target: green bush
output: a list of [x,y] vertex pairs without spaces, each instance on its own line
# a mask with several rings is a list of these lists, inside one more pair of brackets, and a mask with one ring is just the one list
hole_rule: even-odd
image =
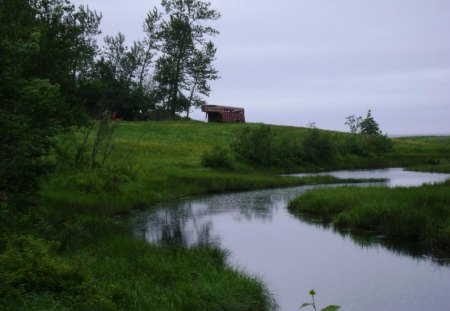
[[310,163],[317,164],[327,163],[336,156],[338,150],[334,141],[333,135],[328,132],[313,128],[309,129],[304,137],[295,137],[273,133],[270,126],[262,125],[261,127],[253,129],[247,127],[236,134],[230,148],[235,152],[237,159],[253,166],[258,166],[284,168],[290,168]]
[[325,131],[320,130],[316,128],[310,128],[304,138],[303,143],[303,153],[305,160],[311,163],[316,163],[326,162],[330,160],[336,156],[336,152],[337,150],[333,141],[332,135]]
[[55,253],[59,246],[59,242],[49,242],[28,236],[11,236],[5,244],[0,255],[0,295],[0,304],[20,300],[22,296],[27,294],[44,295],[51,295],[56,299],[61,299],[61,303],[69,305],[72,310],[114,310],[114,305],[109,297],[95,286],[94,280],[81,269],[81,262],[71,266]]
[[256,166],[273,166],[273,153],[272,146],[274,138],[270,127],[262,124],[259,128],[251,129],[250,127],[246,127],[236,134],[231,144],[231,148],[235,153],[238,159],[246,163]]
[[228,149],[221,147],[215,146],[211,151],[205,152],[202,156],[202,166],[210,168],[218,169],[233,170],[233,162],[232,157]]
[[388,152],[392,149],[393,143],[391,139],[384,135],[370,135],[358,134],[354,134],[347,137],[341,146],[340,150],[342,154],[351,154],[363,157],[368,157],[374,154],[380,154]]

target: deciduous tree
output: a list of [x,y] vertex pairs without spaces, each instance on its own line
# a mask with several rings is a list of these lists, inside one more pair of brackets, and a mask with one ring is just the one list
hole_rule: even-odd
[[[157,62],[155,78],[159,86],[161,96],[167,109],[173,117],[179,111],[189,111],[190,107],[201,102],[200,95],[208,95],[209,91],[208,80],[217,79],[217,72],[212,65],[216,51],[214,45],[206,38],[218,35],[218,30],[204,24],[208,21],[216,20],[221,16],[218,12],[210,8],[210,3],[199,0],[163,0],[162,5],[168,17],[162,22],[159,34],[161,42],[159,49],[161,55]],[[184,99],[180,101],[180,97],[189,98],[188,107],[183,106]]]

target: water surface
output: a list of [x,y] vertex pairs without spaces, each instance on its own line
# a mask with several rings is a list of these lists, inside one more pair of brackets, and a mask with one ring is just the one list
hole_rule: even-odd
[[[380,238],[353,232],[337,232],[328,227],[301,220],[287,212],[287,204],[290,199],[319,186],[307,186],[217,195],[194,198],[162,205],[155,211],[140,217],[136,225],[136,232],[152,243],[177,243],[187,245],[212,243],[230,251],[230,264],[262,279],[278,302],[282,311],[297,310],[300,304],[309,300],[308,291],[314,287],[319,308],[332,303],[343,306],[343,310],[375,310],[450,311],[450,266],[437,263],[430,258],[421,255],[420,251],[407,245],[392,245]],[[389,186],[410,186],[445,180],[450,175],[408,172],[398,169],[334,172],[331,175],[347,178],[387,178]]]

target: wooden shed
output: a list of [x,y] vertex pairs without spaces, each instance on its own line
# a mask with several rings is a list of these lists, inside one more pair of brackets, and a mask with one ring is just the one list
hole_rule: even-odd
[[207,114],[208,122],[221,122],[226,123],[241,122],[245,122],[245,108],[214,105],[203,105],[201,110]]

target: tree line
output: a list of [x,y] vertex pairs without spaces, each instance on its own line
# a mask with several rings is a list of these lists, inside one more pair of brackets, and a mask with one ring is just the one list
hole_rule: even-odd
[[161,0],[161,12],[156,7],[149,11],[143,24],[143,39],[128,46],[124,34],[105,36],[103,48],[99,46],[97,39],[101,33],[100,26],[102,15],[86,6],[75,7],[70,0],[0,0],[0,7],[0,153],[0,203],[16,201],[26,193],[34,192],[36,185],[36,178],[49,169],[49,164],[45,157],[50,151],[55,142],[55,135],[71,125],[87,125],[88,120],[108,118],[113,114],[118,117],[131,120],[146,118],[174,118],[181,112],[188,112],[193,107],[201,105],[210,91],[209,81],[219,78],[213,65],[217,49],[210,39],[219,33],[207,23],[219,19],[220,14],[210,7],[210,3],[199,0]]
[[219,78],[213,64],[217,48],[210,39],[218,34],[217,30],[205,24],[206,21],[216,20],[221,16],[218,12],[210,8],[210,4],[197,0],[162,0],[161,4],[164,12],[159,12],[156,7],[148,13],[143,26],[145,36],[143,40],[133,42],[131,47],[127,46],[125,37],[122,33],[112,36],[105,36],[105,45],[100,54],[100,59],[97,63],[97,80],[101,82],[101,97],[96,100],[122,118],[131,120],[151,117],[156,118],[175,118],[178,113],[185,112],[188,116],[192,107],[198,107],[204,103],[203,96],[208,96],[210,92],[209,81]]

